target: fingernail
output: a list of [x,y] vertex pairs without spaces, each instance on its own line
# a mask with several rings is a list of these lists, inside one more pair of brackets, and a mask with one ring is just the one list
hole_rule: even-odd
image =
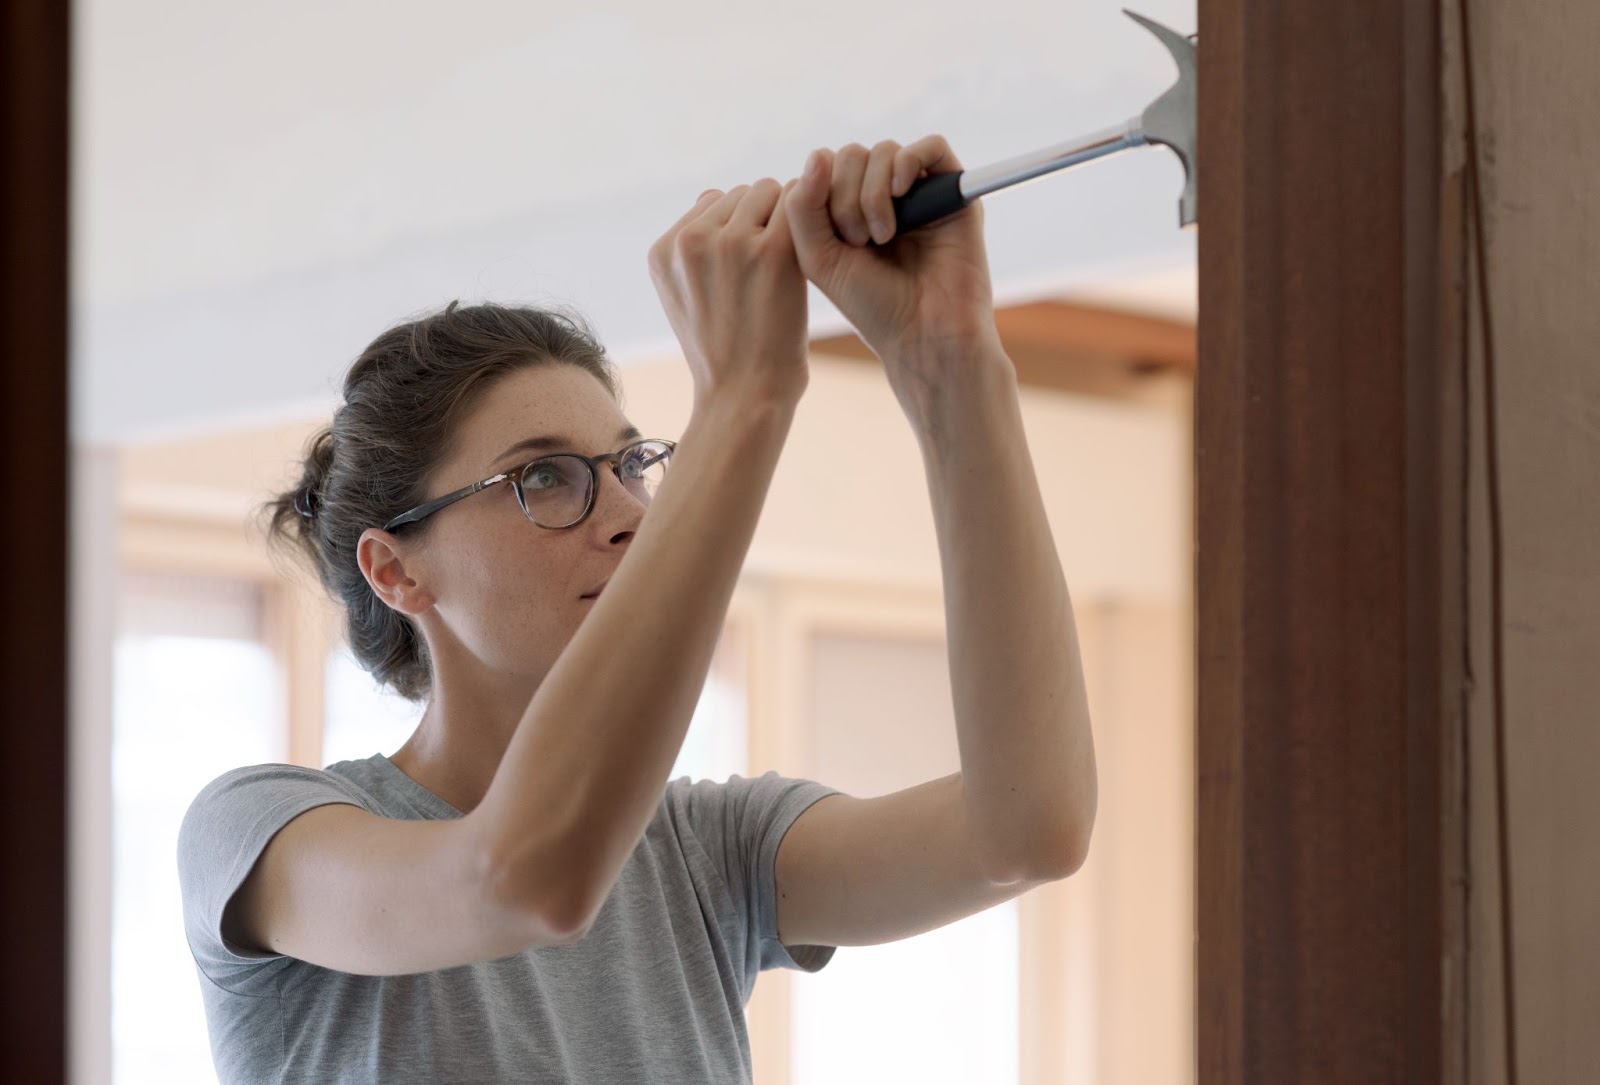
[[822,161],[822,155],[820,150],[813,150],[806,160],[802,175],[807,181],[814,180],[821,171]]

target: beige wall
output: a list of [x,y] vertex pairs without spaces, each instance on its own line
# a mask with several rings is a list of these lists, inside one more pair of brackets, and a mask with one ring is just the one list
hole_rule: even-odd
[[[1496,367],[1503,536],[1506,768],[1519,1082],[1600,1082],[1600,841],[1600,665],[1600,303],[1600,141],[1595,138],[1600,71],[1593,54],[1600,37],[1600,8],[1590,0],[1470,2],[1487,251],[1487,287]],[[1465,1041],[1472,1085],[1506,1082],[1500,891],[1503,866],[1497,845],[1490,557],[1481,308],[1471,293],[1472,333],[1470,606],[1472,691],[1466,739],[1470,844],[1468,913],[1469,1015]],[[1451,62],[1460,73],[1460,39],[1453,38]],[[1464,122],[1464,102],[1457,97],[1455,120]]]
[[[751,549],[751,568],[857,574],[891,582],[936,583],[939,579],[938,555],[922,465],[912,431],[876,365],[817,358]],[[1026,387],[1024,391],[1024,423],[1069,582],[1078,597],[1172,598],[1184,592],[1188,577],[1187,430],[1173,422],[1174,411],[1089,400]],[[642,428],[680,432],[687,419],[692,391],[682,362],[626,370],[627,413]]]

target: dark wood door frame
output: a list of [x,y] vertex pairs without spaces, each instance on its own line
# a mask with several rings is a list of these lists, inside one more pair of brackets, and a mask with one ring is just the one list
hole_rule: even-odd
[[1451,268],[1460,212],[1441,169],[1440,12],[1433,0],[1200,0],[1200,320],[1196,395],[1198,675],[1198,1053],[1201,1084],[1460,1081],[1460,958],[1450,864],[1463,832],[1452,784],[1460,671],[1460,344],[1453,338],[1462,295]]
[[2,197],[0,206],[0,486],[8,512],[0,543],[6,602],[0,620],[0,681],[7,812],[0,832],[0,928],[7,932],[0,1005],[0,1077],[8,1081],[66,1081],[66,1002],[68,474],[68,70],[70,5],[63,0],[9,0],[0,19]]

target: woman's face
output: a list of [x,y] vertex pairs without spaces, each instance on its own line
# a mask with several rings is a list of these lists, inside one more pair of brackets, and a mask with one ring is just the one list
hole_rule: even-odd
[[[511,484],[500,483],[437,512],[416,542],[406,567],[426,583],[434,600],[434,617],[471,656],[498,673],[541,680],[595,602],[583,596],[607,582],[626,551],[647,506],[607,469],[602,468],[590,515],[575,527],[553,530],[538,527],[524,516]],[[426,495],[438,496],[554,452],[575,452],[590,456],[614,452],[636,439],[635,431],[603,385],[587,372],[568,364],[513,370],[482,391],[459,422],[446,456],[427,479]],[[550,447],[516,447],[536,438],[560,438]]]

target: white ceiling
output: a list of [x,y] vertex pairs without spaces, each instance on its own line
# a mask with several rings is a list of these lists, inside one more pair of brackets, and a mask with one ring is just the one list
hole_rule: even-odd
[[[703,188],[795,173],[810,147],[944,132],[968,165],[979,165],[1126,119],[1173,81],[1166,50],[1111,5],[993,0],[979,8],[938,0],[907,4],[830,0],[783,6],[691,0],[674,4],[382,0],[91,0],[76,7],[74,427],[81,441],[123,441],[325,409],[347,364],[383,326],[457,297],[562,301],[587,312],[620,362],[672,349],[644,267],[647,246]],[[1093,287],[1101,297],[1165,311],[1193,312],[1193,237],[1175,228],[1182,168],[1157,148],[1130,154],[987,199],[991,262],[1002,301]],[[1185,32],[1194,29],[1194,0],[1143,0],[1140,10]],[[837,315],[818,305],[818,327],[837,328]]]

